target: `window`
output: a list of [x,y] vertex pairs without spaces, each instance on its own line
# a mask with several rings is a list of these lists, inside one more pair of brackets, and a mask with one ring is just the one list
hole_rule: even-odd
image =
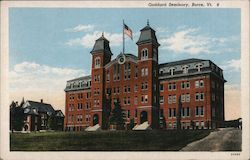
[[174,75],[175,68],[170,68],[169,71],[171,75]]
[[171,108],[169,108],[168,111],[168,117],[172,117],[171,112]]
[[100,68],[101,61],[100,57],[96,57],[95,60],[95,68]]
[[172,96],[170,94],[168,97],[168,104],[171,104],[172,102]]
[[204,116],[204,107],[202,106],[196,106],[195,115],[196,117],[200,116]]
[[195,96],[195,100],[198,101],[199,101],[199,93],[196,93]]
[[176,117],[176,108],[173,108],[172,111],[172,116],[175,117]]
[[141,102],[144,103],[144,96],[142,94],[141,98]]
[[162,96],[160,96],[160,104],[163,104],[164,102],[164,97]]
[[145,68],[145,76],[149,75],[148,74],[148,68]]
[[200,115],[199,114],[199,108],[200,107],[196,106],[195,113],[196,116]]
[[145,101],[147,104],[148,100],[148,95],[145,95]]
[[190,93],[186,94],[186,102],[190,102],[190,94],[188,94]]
[[200,101],[203,101],[204,99],[204,93],[200,93]]
[[204,109],[202,105],[200,108],[200,115],[203,116],[204,114]]
[[138,91],[138,87],[137,83],[134,87],[134,91],[137,92]]
[[183,82],[181,82],[181,89],[185,89],[185,83]]
[[181,96],[181,102],[185,102],[185,95],[183,93]]
[[127,92],[130,92],[130,86],[127,86]]
[[127,103],[127,100],[125,96],[124,98],[124,105],[128,104]]
[[146,48],[142,49],[141,56],[141,60],[145,60],[148,59],[148,50],[149,49]]
[[199,81],[195,81],[195,88],[199,88]]
[[186,116],[189,117],[190,115],[190,111],[188,106],[186,109]]
[[186,65],[182,67],[182,68],[184,74],[188,73],[188,68],[190,68]]
[[190,82],[186,82],[186,88],[189,89],[190,87]]
[[181,111],[181,116],[184,117],[185,117],[185,108],[182,108]]
[[200,87],[204,87],[204,81],[202,80],[200,80]]
[[144,68],[142,68],[141,71],[141,75],[143,78],[144,74]]
[[162,84],[160,84],[160,90],[161,92],[164,91],[164,85]]
[[136,96],[134,99],[134,104],[137,105],[138,103],[138,98]]
[[198,71],[199,72],[200,72],[202,67],[203,67],[203,64],[202,63],[198,63],[197,65],[196,63],[196,67]]
[[176,103],[176,95],[175,95],[173,96],[172,97],[172,103]]
[[130,105],[130,97],[128,97],[127,100],[127,104]]
[[138,69],[136,65],[135,70],[135,76],[137,79],[138,75]]
[[168,84],[168,90],[171,91],[172,89],[172,84],[170,84],[172,83]]
[[128,110],[127,113],[127,118],[130,118],[130,110]]

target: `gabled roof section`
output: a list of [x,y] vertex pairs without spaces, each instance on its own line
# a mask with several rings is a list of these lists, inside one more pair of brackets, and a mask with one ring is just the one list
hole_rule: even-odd
[[146,43],[150,43],[150,42],[155,44],[159,46],[160,46],[160,45],[157,40],[155,33],[155,30],[150,27],[148,22],[147,26],[146,26],[142,29],[140,30],[141,32],[139,39],[136,44],[138,45],[141,44]]
[[125,54],[120,53],[122,54],[117,55],[117,57],[107,64],[106,63],[105,68],[109,68],[111,66],[116,63],[118,63],[118,60],[120,56],[125,55],[126,61],[131,61],[135,63],[137,63],[138,59],[138,57],[133,54],[129,53],[123,53]]
[[55,110],[55,116],[60,117],[65,117],[61,110]]
[[113,55],[110,49],[109,42],[104,36],[102,33],[102,36],[96,40],[93,48],[91,52],[89,53],[93,54],[96,53],[103,52],[107,54]]
[[53,107],[52,108],[51,104],[44,103],[32,101],[29,100],[25,102],[29,104],[28,105],[24,105],[25,107],[23,108],[27,111],[30,111],[26,114],[33,114],[38,112],[42,112],[45,113],[50,114],[50,115],[55,113],[55,111]]

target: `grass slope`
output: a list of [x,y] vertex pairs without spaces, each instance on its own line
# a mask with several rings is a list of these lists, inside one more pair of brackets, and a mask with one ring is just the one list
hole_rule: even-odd
[[179,131],[175,130],[171,130],[161,131],[151,130],[153,131],[112,131],[90,132],[58,132],[36,133],[25,134],[17,133],[12,133],[10,136],[10,150],[13,151],[157,151],[176,151],[187,145],[189,143],[207,136],[211,132],[208,130],[183,130]]

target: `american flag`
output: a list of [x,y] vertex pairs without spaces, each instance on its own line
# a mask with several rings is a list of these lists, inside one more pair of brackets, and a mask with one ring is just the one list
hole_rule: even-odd
[[128,36],[133,40],[132,34],[132,30],[125,24],[124,25],[124,33]]

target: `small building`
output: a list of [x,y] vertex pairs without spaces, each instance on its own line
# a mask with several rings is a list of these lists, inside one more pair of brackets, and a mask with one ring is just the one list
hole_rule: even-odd
[[62,132],[63,128],[64,116],[61,110],[54,110],[54,109],[51,104],[43,103],[43,100],[40,101],[42,102],[38,102],[27,100],[22,106],[22,107],[24,110],[25,118],[23,131],[35,131],[52,129],[53,130],[61,130]]

